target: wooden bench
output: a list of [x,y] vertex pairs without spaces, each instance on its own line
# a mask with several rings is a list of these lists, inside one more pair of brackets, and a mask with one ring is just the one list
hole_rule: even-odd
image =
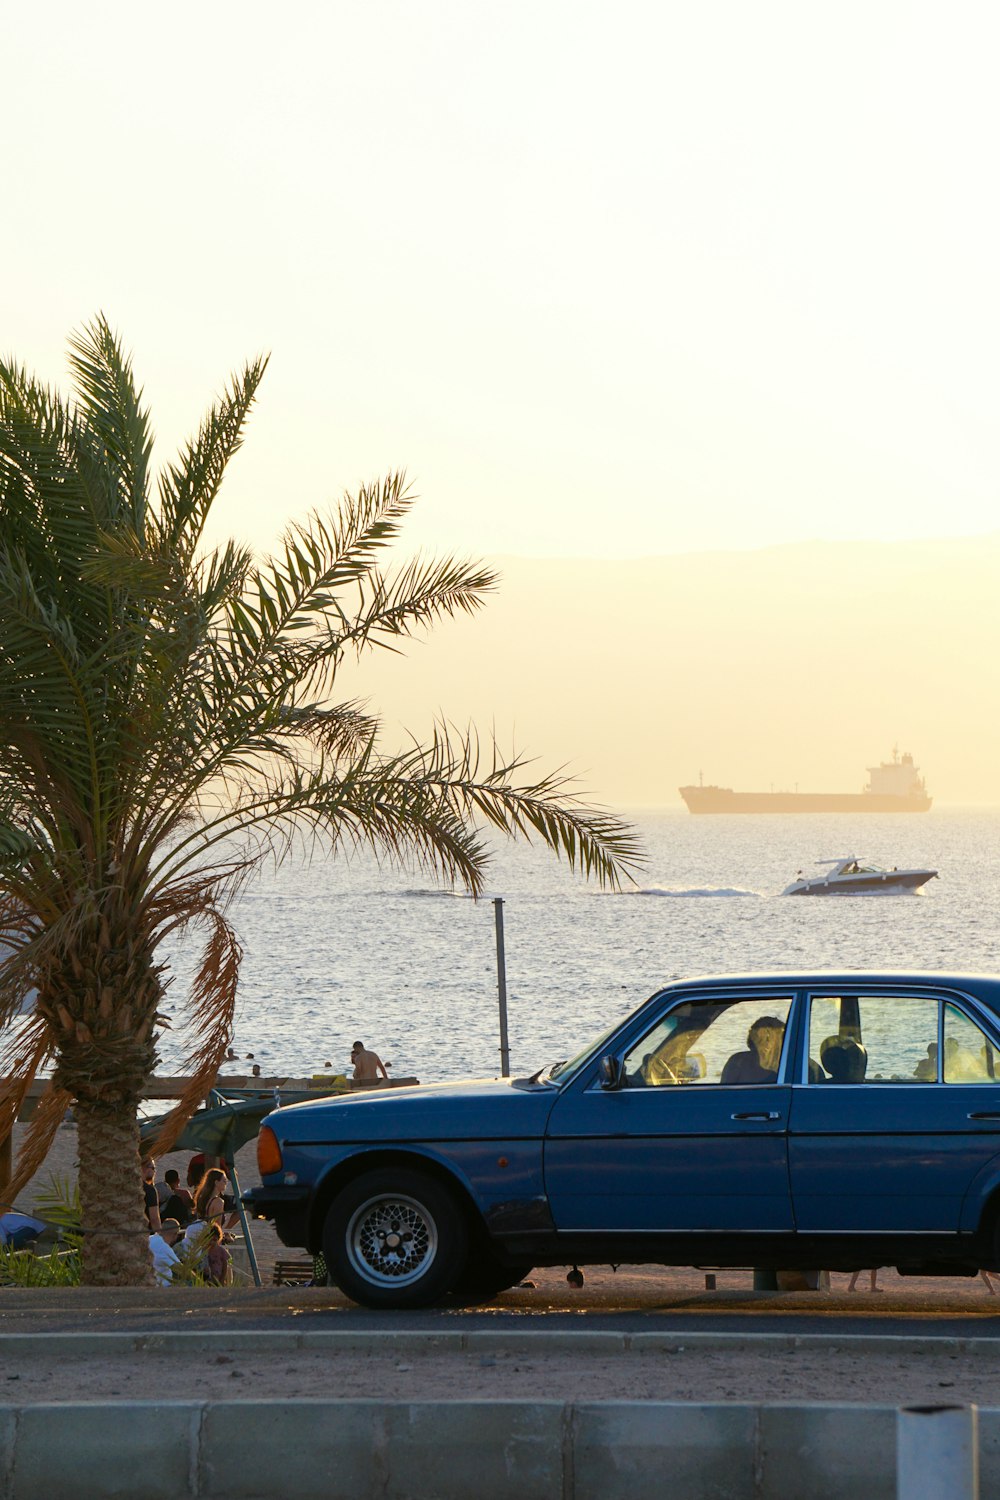
[[312,1259],[306,1260],[279,1260],[275,1262],[272,1279],[272,1285],[279,1286],[309,1285],[315,1278],[315,1267]]

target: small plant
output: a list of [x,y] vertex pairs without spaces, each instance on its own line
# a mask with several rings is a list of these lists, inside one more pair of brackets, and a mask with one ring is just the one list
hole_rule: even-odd
[[0,1286],[42,1287],[79,1285],[81,1278],[82,1216],[79,1192],[76,1182],[66,1178],[50,1177],[47,1183],[35,1196],[34,1215],[45,1221],[50,1230],[54,1230],[58,1243],[44,1253],[32,1248],[0,1247]]
[[36,1216],[58,1228],[63,1239],[79,1241],[82,1233],[82,1209],[78,1183],[70,1178],[51,1176],[35,1197]]
[[79,1285],[81,1278],[81,1261],[79,1249],[53,1250],[47,1254],[41,1255],[26,1249],[17,1250],[3,1245],[0,1249],[0,1287],[46,1287]]

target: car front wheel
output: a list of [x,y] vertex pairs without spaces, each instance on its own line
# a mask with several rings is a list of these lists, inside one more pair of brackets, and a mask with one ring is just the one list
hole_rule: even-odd
[[344,1188],[329,1207],[324,1229],[324,1253],[334,1281],[350,1298],[368,1307],[414,1308],[428,1306],[440,1300],[457,1284],[467,1254],[467,1232],[461,1212],[448,1188],[419,1172],[387,1168],[366,1173]]

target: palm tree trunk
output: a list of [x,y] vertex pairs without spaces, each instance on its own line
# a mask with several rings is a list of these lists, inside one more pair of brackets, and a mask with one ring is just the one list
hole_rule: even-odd
[[118,1113],[77,1103],[80,1191],[85,1229],[82,1258],[82,1282],[93,1286],[154,1285],[141,1183],[138,1125],[134,1111]]
[[142,1195],[137,1110],[145,1082],[155,1068],[154,1026],[161,987],[145,935],[130,928],[130,904],[120,886],[85,908],[66,948],[55,954],[39,988],[38,1009],[50,1017],[57,1043],[53,1082],[76,1101],[83,1236],[82,1280],[89,1285],[152,1285],[154,1281]]

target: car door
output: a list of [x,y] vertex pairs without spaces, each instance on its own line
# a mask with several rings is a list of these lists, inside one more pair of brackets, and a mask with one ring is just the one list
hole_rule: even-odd
[[604,1050],[615,1059],[621,1086],[603,1088],[599,1067],[591,1063],[563,1092],[551,1111],[545,1138],[545,1185],[553,1217],[558,1231],[617,1232],[788,1232],[793,1226],[787,1168],[788,1074],[794,992],[790,990],[732,991],[676,996],[639,1037],[629,1036]]
[[996,1046],[973,1017],[968,1001],[915,987],[862,992],[816,990],[809,999],[808,1062],[792,1090],[789,1161],[796,1226],[801,1233],[955,1233],[962,1227],[963,1203],[974,1179],[1000,1152],[1000,1095]]

